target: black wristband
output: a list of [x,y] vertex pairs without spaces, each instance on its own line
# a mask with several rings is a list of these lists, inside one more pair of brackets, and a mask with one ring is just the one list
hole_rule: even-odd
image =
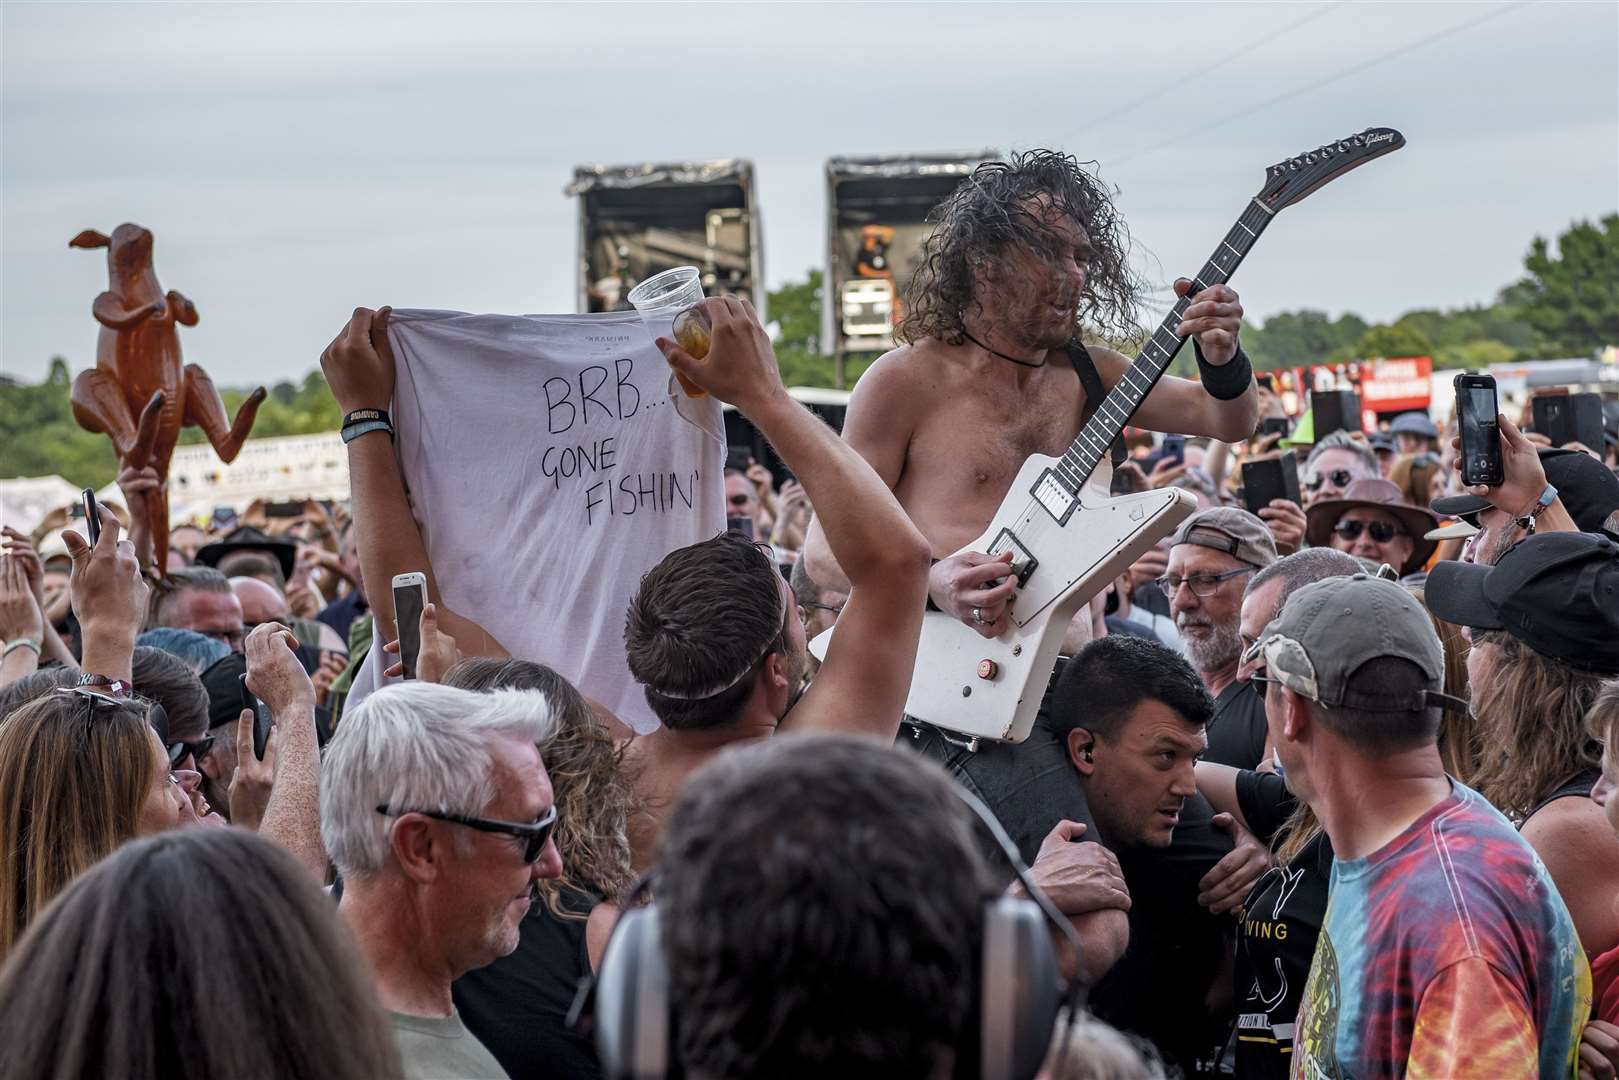
[[369,421],[380,421],[392,427],[391,419],[387,411],[383,409],[367,408],[362,408],[351,411],[344,415],[341,427],[347,427],[351,425]]
[[1227,401],[1241,398],[1254,383],[1251,364],[1239,342],[1235,356],[1226,364],[1217,366],[1206,361],[1195,338],[1193,345],[1202,386],[1209,395],[1217,400]]
[[[942,612],[934,602],[931,597],[931,588],[926,595],[925,611],[936,612]],[[932,567],[942,560],[935,558],[930,558],[930,572]]]

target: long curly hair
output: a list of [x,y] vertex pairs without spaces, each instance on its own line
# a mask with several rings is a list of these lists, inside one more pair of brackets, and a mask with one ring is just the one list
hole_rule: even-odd
[[582,919],[565,906],[562,895],[564,888],[588,891],[607,901],[615,900],[633,884],[627,821],[638,803],[621,767],[621,750],[586,700],[572,684],[548,666],[530,661],[468,657],[445,674],[445,684],[481,693],[507,687],[545,692],[557,717],[555,734],[538,746],[557,801],[556,846],[563,856],[563,877],[538,882],[538,891],[553,916],[562,919]]
[[1584,770],[1600,768],[1601,747],[1588,733],[1585,719],[1603,686],[1603,676],[1579,670],[1537,653],[1502,630],[1474,634],[1473,649],[1493,644],[1499,647],[1483,684],[1472,686],[1474,711],[1480,722],[1477,737],[1482,760],[1470,785],[1507,816],[1520,822],[1526,819],[1537,802]]
[[894,333],[897,340],[910,343],[934,336],[954,345],[964,341],[965,320],[975,305],[975,265],[1018,247],[1041,259],[1053,259],[1060,239],[1042,218],[1041,211],[1058,210],[1082,226],[1090,240],[1090,256],[1076,317],[1075,338],[1082,324],[1104,336],[1125,340],[1139,333],[1138,305],[1144,282],[1129,267],[1130,236],[1106,185],[1072,156],[1054,150],[1037,149],[1013,154],[1010,160],[981,163],[928,217],[933,229],[922,250],[921,261],[906,289],[904,317]]

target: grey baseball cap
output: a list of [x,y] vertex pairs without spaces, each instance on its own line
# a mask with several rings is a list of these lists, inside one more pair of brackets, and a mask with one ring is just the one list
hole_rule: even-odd
[[1235,507],[1213,507],[1196,513],[1182,523],[1172,537],[1170,548],[1184,544],[1192,544],[1226,552],[1244,563],[1260,568],[1265,568],[1278,559],[1274,538],[1263,521],[1248,511]]
[[[1263,658],[1269,675],[1300,696],[1332,708],[1342,707],[1391,712],[1418,712],[1435,707],[1457,708],[1463,704],[1443,694],[1445,663],[1443,648],[1428,614],[1409,591],[1394,583],[1364,574],[1326,579],[1300,588],[1289,597],[1281,613],[1266,628],[1244,659]],[[1350,678],[1367,662],[1384,657],[1397,657],[1417,664],[1429,685],[1410,699],[1397,700],[1362,686],[1349,695]]]
[[1390,426],[1389,433],[1393,435],[1405,433],[1433,439],[1440,438],[1440,433],[1433,421],[1423,412],[1407,412],[1396,417]]

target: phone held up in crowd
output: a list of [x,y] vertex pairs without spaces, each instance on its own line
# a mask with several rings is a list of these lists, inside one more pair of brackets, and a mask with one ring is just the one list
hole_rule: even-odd
[[1504,481],[1504,467],[1498,423],[1499,412],[1495,379],[1489,375],[1458,374],[1454,379],[1460,432],[1463,484],[1497,486]]
[[426,578],[423,572],[410,572],[397,575],[392,579],[395,618],[399,644],[399,654],[403,679],[415,679],[420,647],[420,620],[426,604]]

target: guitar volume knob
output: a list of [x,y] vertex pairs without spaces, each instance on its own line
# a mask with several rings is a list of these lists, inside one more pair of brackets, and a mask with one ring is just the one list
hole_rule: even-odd
[[995,661],[985,658],[980,661],[977,668],[977,675],[980,679],[987,680],[992,680],[998,675],[999,671],[998,665]]

